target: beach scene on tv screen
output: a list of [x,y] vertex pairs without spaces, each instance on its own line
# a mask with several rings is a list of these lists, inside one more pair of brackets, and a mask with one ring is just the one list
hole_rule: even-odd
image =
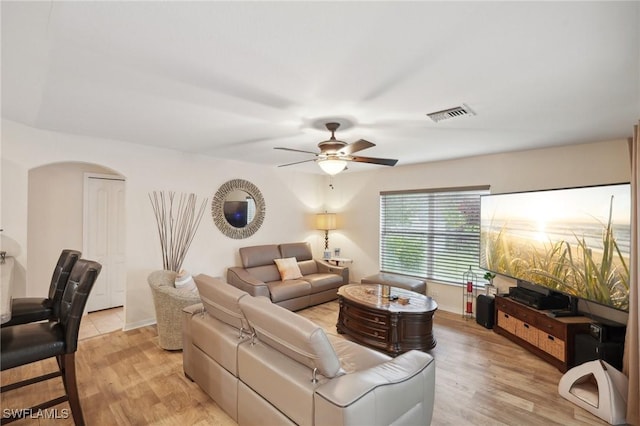
[[500,274],[542,285],[551,289],[623,310],[628,310],[629,294],[630,226],[630,184],[612,185],[517,193],[487,195],[481,198],[481,267]]

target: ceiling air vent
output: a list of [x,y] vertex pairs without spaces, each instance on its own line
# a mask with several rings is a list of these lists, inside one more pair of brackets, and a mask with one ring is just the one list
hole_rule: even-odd
[[454,107],[448,109],[427,114],[434,122],[438,122],[447,119],[455,118],[467,115],[476,115],[467,105],[463,104],[460,106]]

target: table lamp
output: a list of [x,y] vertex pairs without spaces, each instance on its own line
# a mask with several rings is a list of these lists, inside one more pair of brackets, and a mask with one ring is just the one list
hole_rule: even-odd
[[328,231],[337,229],[336,224],[336,213],[329,213],[325,212],[316,215],[316,229],[325,231],[325,250],[328,250],[329,246],[328,235]]

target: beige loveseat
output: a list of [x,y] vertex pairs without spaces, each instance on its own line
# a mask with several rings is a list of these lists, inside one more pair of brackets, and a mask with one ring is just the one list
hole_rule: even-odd
[[[243,267],[232,267],[227,269],[227,281],[231,284],[253,296],[264,296],[269,298],[272,302],[291,310],[298,310],[309,306],[326,302],[337,298],[337,289],[341,286],[349,283],[349,268],[330,265],[323,261],[314,259],[308,243],[302,242],[274,245],[266,245],[245,247],[238,249]],[[302,277],[295,279],[283,280],[276,264],[275,259],[295,258]]]
[[241,426],[248,425],[429,425],[432,418],[435,380],[435,361],[429,354],[412,350],[394,358],[339,337],[325,334],[323,329],[301,316],[273,303],[265,297],[254,297],[215,278],[201,275],[195,278],[203,303],[183,309],[184,348],[183,361],[185,375],[196,382],[213,400]]

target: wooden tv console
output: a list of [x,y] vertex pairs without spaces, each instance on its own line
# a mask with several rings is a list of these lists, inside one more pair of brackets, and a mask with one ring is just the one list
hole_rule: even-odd
[[496,324],[494,328],[495,332],[508,338],[558,368],[562,373],[574,366],[575,354],[574,336],[579,333],[588,333],[591,320],[583,316],[554,318],[547,315],[548,311],[537,310],[515,301],[505,296],[498,295],[495,299]]

